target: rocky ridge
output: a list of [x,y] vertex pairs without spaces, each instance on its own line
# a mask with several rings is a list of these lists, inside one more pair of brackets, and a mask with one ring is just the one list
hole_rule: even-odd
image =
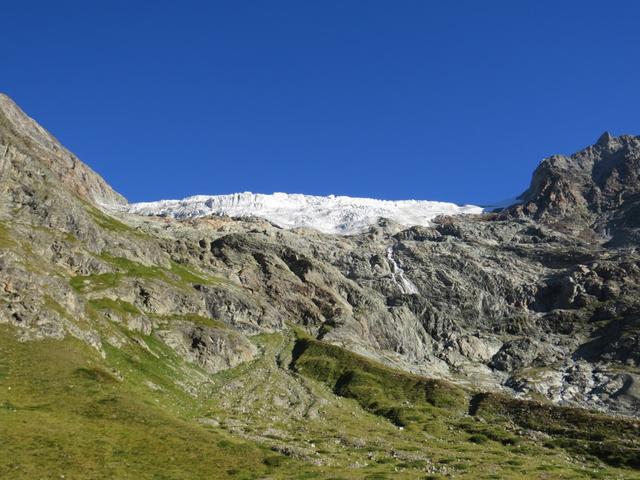
[[532,218],[573,234],[589,237],[592,242],[607,241],[610,246],[637,246],[638,242],[640,187],[640,138],[627,135],[613,137],[606,131],[595,144],[571,156],[555,155],[543,161],[534,173],[530,188],[520,198],[521,204],[511,210],[516,214]]

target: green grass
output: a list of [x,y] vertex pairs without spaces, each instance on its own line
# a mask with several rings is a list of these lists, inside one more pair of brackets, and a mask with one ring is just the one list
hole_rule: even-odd
[[552,437],[546,444],[551,448],[560,447],[576,453],[596,456],[611,465],[640,469],[640,421],[604,415],[577,408],[562,407],[530,401],[520,400],[498,394],[480,394],[474,401],[479,415],[492,419],[508,419],[522,428],[546,433]]
[[10,231],[6,225],[2,222],[0,222],[0,248],[11,248],[16,244],[12,237]]
[[170,479],[241,478],[248,479],[266,475],[273,469],[272,464],[278,463],[278,469],[292,475],[291,464],[296,463],[288,458],[276,459],[276,455],[262,447],[230,436],[223,431],[203,427],[176,414],[181,405],[164,394],[163,400],[172,402],[173,409],[159,407],[149,390],[136,382],[137,376],[124,372],[124,381],[118,380],[98,355],[80,342],[71,339],[21,343],[16,341],[10,328],[0,327],[0,351],[6,363],[0,391],[0,478],[24,479],[45,478],[101,479],[114,478],[147,478]]
[[193,284],[201,284],[206,285],[222,281],[218,278],[206,277],[195,272],[187,266],[172,262],[171,267],[171,272],[179,277],[183,282]]
[[[567,460],[562,448],[548,449],[522,439],[522,444],[506,445],[479,430],[499,428],[495,425],[481,423],[459,411],[466,394],[451,393],[448,384],[424,384],[423,379],[399,372],[330,345],[310,343],[302,352],[298,340],[296,352],[287,354],[295,342],[280,334],[251,337],[263,353],[254,361],[211,376],[193,364],[187,363],[155,336],[131,332],[119,325],[111,325],[125,342],[118,347],[104,343],[105,358],[86,345],[74,339],[16,342],[12,327],[0,327],[0,478],[114,478],[221,479],[285,478],[402,479],[447,478],[451,474],[460,479],[597,478],[635,478],[632,471],[597,467]],[[440,422],[444,429],[426,432],[421,428],[398,428],[384,416],[358,408],[372,398],[370,391],[353,384],[353,397],[342,398],[331,395],[329,383],[297,375],[280,358],[292,358],[299,372],[312,367],[309,354],[324,355],[336,361],[322,378],[341,379],[344,369],[382,377],[372,387],[379,402],[406,404],[410,401],[419,412],[423,406],[438,419],[419,418],[418,422]],[[270,400],[287,394],[295,380],[325,413],[318,417],[298,416],[287,405],[277,406]],[[307,459],[282,456],[270,448],[271,442],[282,443],[279,432],[284,432],[287,446],[316,444],[319,455]],[[231,433],[238,422],[248,425],[247,438],[256,439],[267,429],[274,432],[257,443]],[[218,418],[220,426],[202,425],[196,421],[199,417]],[[427,473],[431,465],[448,472]],[[327,464],[315,465],[318,459],[327,459]]]
[[522,439],[505,428],[503,419],[496,423],[491,423],[479,422],[471,418],[464,418],[457,423],[456,427],[470,434],[468,440],[474,443],[484,443],[489,440],[500,443],[505,446],[511,446],[520,443]]
[[44,299],[45,305],[47,309],[52,310],[56,312],[61,316],[64,317],[68,317],[68,313],[66,311],[58,302],[48,295],[44,295]]
[[74,290],[80,292],[97,291],[114,288],[118,286],[119,282],[123,275],[120,273],[105,273],[101,274],[96,274],[85,276],[76,276],[69,279],[70,285]]
[[111,216],[104,213],[83,199],[78,197],[78,200],[81,201],[85,209],[96,223],[100,227],[111,232],[121,234],[131,234],[140,237],[145,235],[141,232],[131,227]]
[[127,314],[132,315],[137,315],[141,314],[138,308],[132,304],[119,299],[115,300],[107,298],[101,298],[97,299],[93,299],[88,302],[91,307],[96,310],[103,311],[107,310],[115,312],[123,315]]
[[[369,359],[303,335],[298,337],[293,353],[291,367],[301,374],[324,384],[337,395],[353,399],[366,410],[404,428],[408,436],[423,431],[434,445],[440,442],[454,446],[459,461],[450,464],[459,472],[468,470],[473,478],[483,478],[478,472],[485,472],[479,465],[492,462],[493,455],[502,456],[507,468],[523,473],[536,470],[556,472],[552,478],[601,478],[602,467],[594,467],[600,459],[613,467],[640,468],[640,430],[636,422],[577,409],[565,408],[492,394],[470,395],[448,382],[426,379],[389,368]],[[578,469],[571,467],[571,475],[556,455],[564,450],[571,455],[583,455],[586,463]],[[550,442],[543,443],[531,440],[525,429],[540,431],[552,436]],[[494,477],[488,476],[484,478],[520,478],[513,473],[506,477],[504,473]],[[620,478],[639,478],[628,470]]]
[[200,275],[185,266],[172,262],[170,269],[156,266],[148,266],[123,257],[117,257],[104,252],[98,257],[113,267],[117,271],[91,275],[71,277],[70,284],[77,292],[98,291],[117,287],[121,279],[125,277],[161,281],[181,289],[190,289],[193,284],[200,284],[209,285],[221,282],[221,279]]
[[222,329],[227,329],[230,327],[221,321],[195,314],[185,314],[179,315],[175,314],[173,315],[150,315],[154,318],[162,322],[172,323],[177,322],[188,322],[196,325]]
[[461,414],[466,411],[468,402],[466,392],[447,382],[420,377],[392,369],[366,358],[329,344],[307,338],[298,339],[294,349],[292,365],[298,372],[327,384],[337,395],[355,399],[365,409],[373,413],[387,418],[397,425],[405,427],[417,425],[424,429],[429,429],[433,420],[438,418]]
[[99,257],[106,262],[110,264],[128,276],[139,278],[160,279],[165,279],[166,270],[160,267],[154,266],[148,266],[138,262],[133,261],[123,257],[116,257],[104,252]]

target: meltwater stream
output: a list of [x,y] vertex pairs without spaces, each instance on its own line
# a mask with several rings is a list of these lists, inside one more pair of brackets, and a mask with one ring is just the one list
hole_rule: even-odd
[[404,275],[404,271],[399,265],[393,256],[394,250],[394,246],[387,247],[387,257],[390,262],[392,266],[392,279],[400,288],[403,294],[418,294],[419,292],[416,286]]

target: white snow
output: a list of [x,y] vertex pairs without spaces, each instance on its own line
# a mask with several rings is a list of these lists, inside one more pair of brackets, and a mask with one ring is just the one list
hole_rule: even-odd
[[135,203],[128,206],[129,212],[144,215],[157,215],[185,219],[213,215],[235,217],[258,217],[263,218],[283,228],[308,227],[325,233],[348,234],[360,233],[376,223],[381,218],[386,218],[405,226],[422,225],[429,225],[431,220],[440,215],[479,214],[483,212],[484,208],[473,205],[460,205],[444,202],[409,200],[395,201],[339,196],[314,196],[299,194],[276,193],[270,194],[257,194],[247,192],[235,194],[214,196],[197,195],[180,200],[165,200],[154,202]]

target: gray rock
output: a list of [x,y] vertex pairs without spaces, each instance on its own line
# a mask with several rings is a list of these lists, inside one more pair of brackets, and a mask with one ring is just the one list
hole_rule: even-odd
[[156,333],[165,343],[185,359],[197,364],[210,373],[216,373],[221,370],[231,368],[254,358],[257,352],[257,348],[243,336],[235,331],[194,325],[185,323],[176,325],[170,330],[160,330]]

